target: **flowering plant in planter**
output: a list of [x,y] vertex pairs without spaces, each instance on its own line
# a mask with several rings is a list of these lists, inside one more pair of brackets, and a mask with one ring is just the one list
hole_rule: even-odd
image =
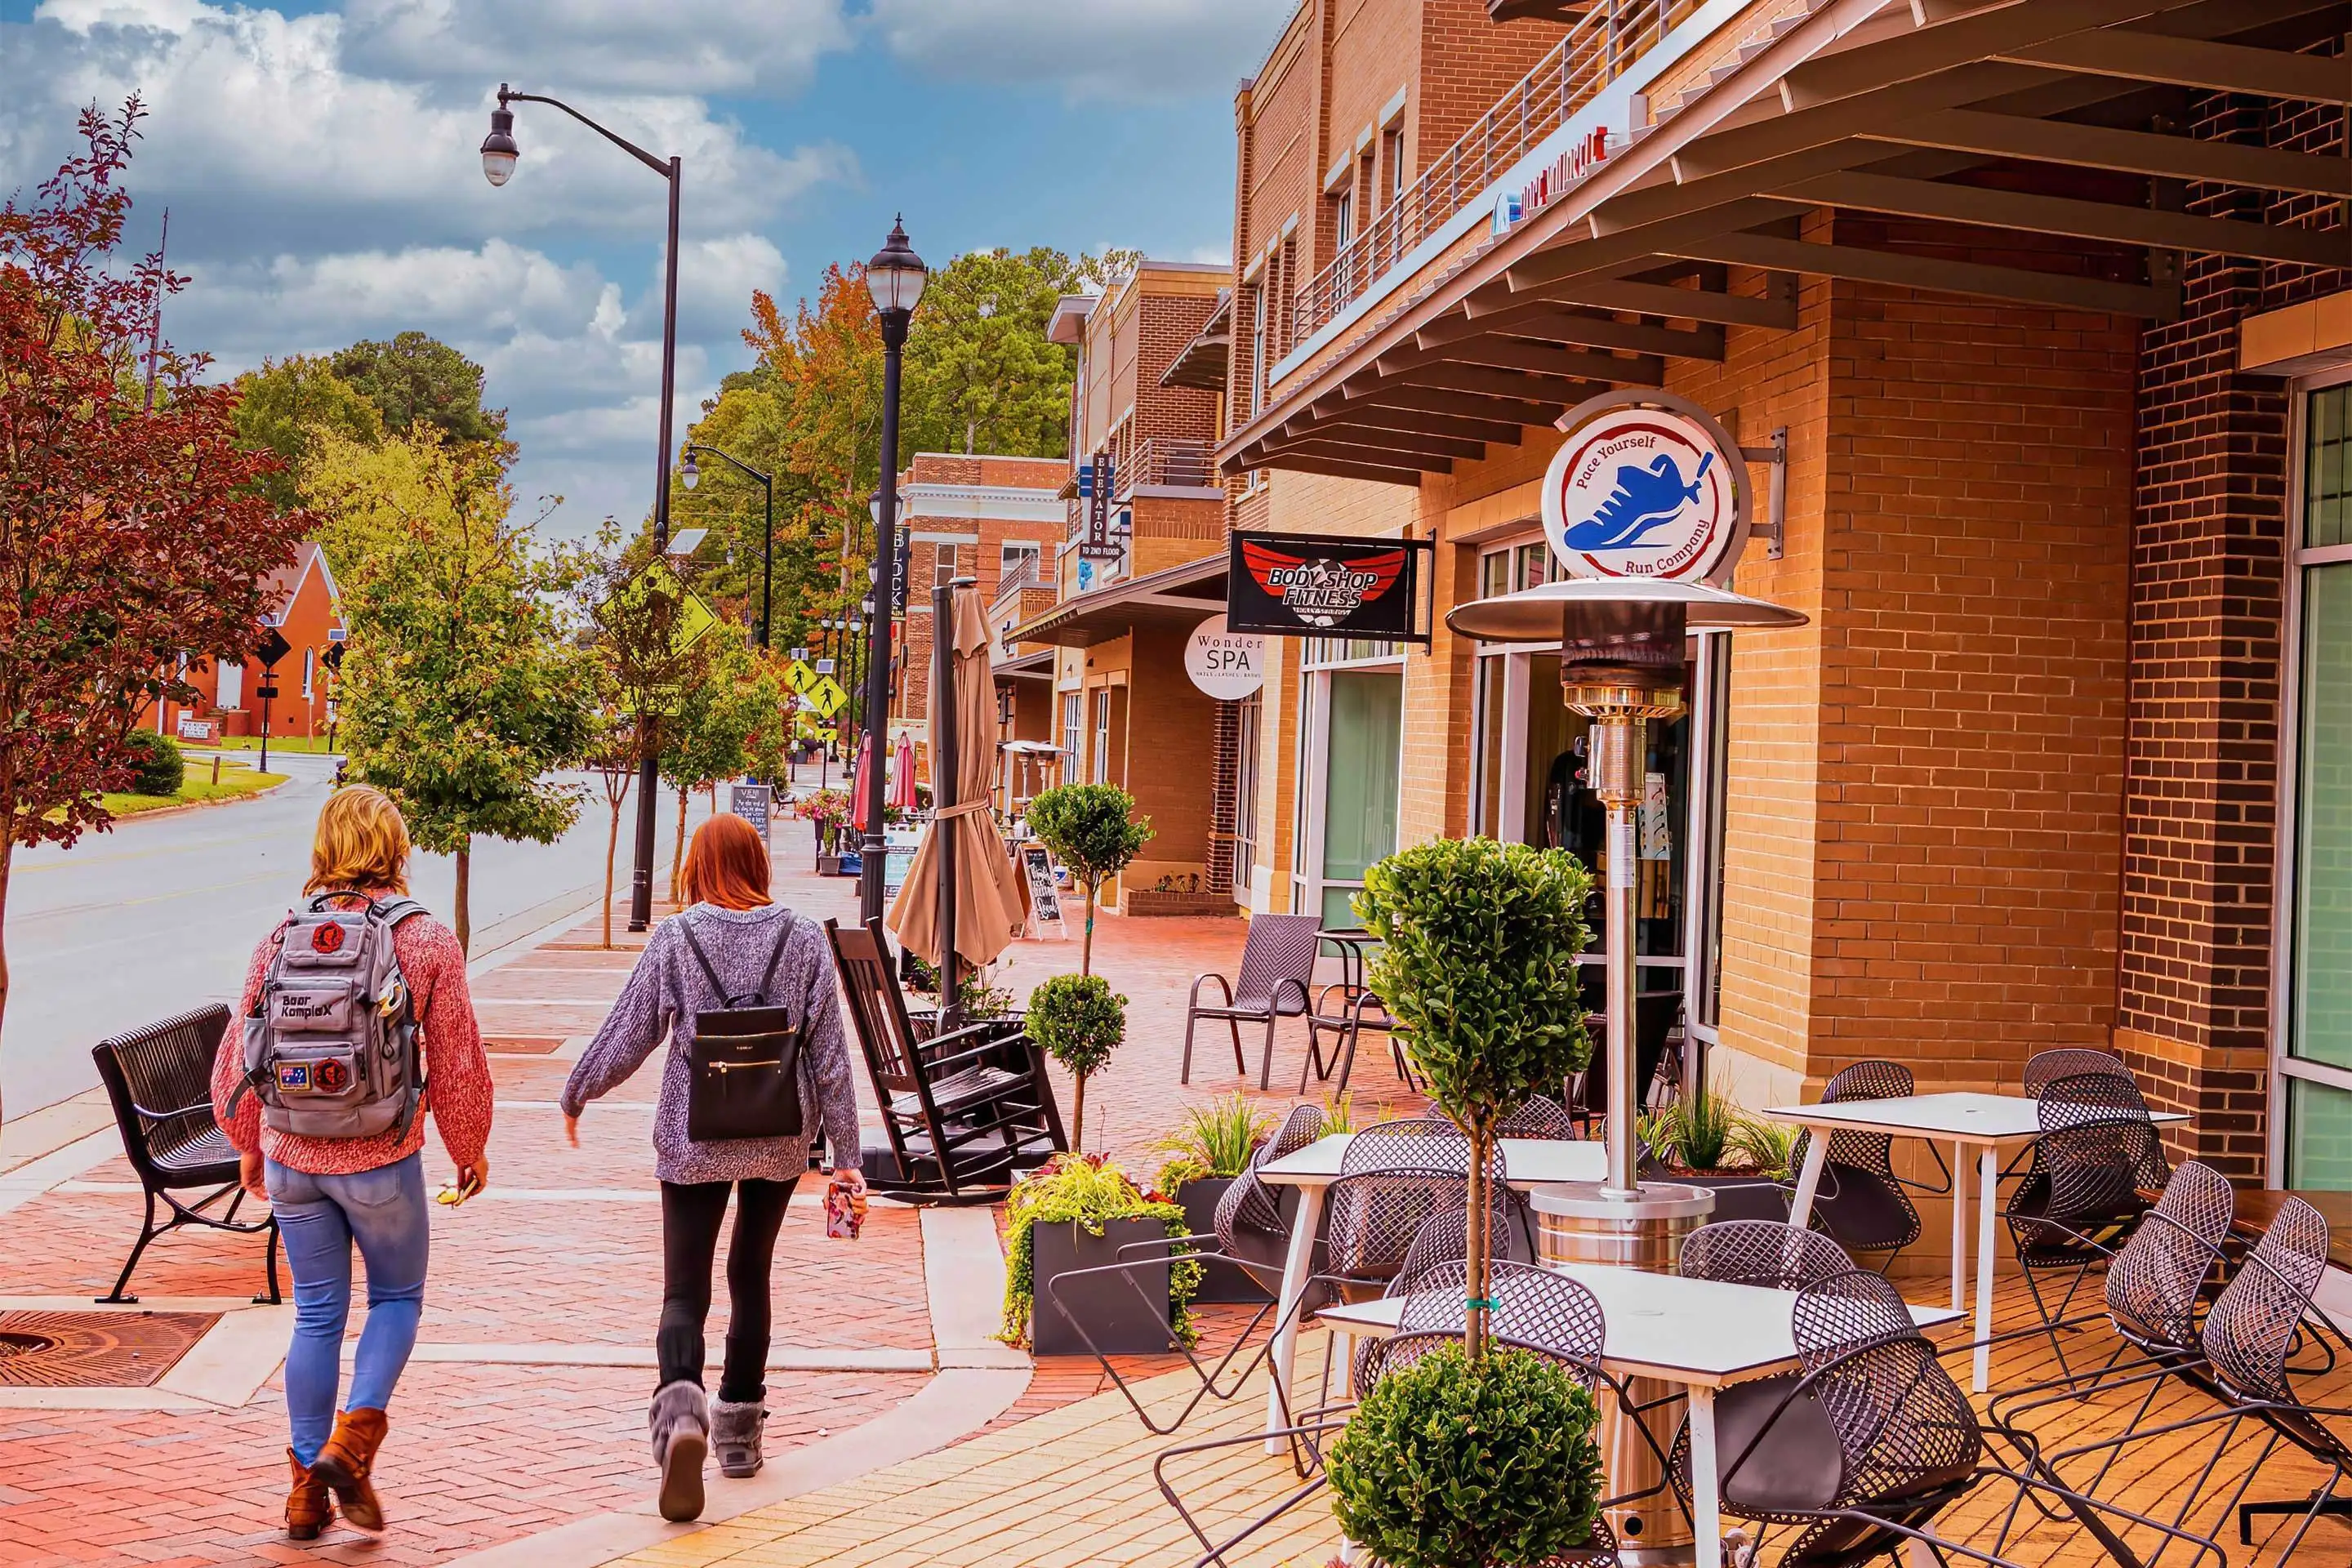
[[845,792],[828,788],[813,792],[800,799],[797,808],[801,816],[815,823],[821,830],[835,829],[849,819],[851,804]]
[[[1158,1219],[1171,1238],[1189,1235],[1181,1208],[1160,1193],[1139,1187],[1107,1156],[1063,1152],[1013,1186],[1007,1197],[1008,1257],[1006,1290],[998,1340],[1023,1347],[1029,1342],[1034,1303],[1035,1226],[1074,1223],[1090,1236],[1100,1237],[1112,1220],[1137,1218]],[[1199,1333],[1188,1306],[1202,1275],[1200,1262],[1178,1257],[1171,1268],[1171,1329],[1180,1343],[1196,1344]]]

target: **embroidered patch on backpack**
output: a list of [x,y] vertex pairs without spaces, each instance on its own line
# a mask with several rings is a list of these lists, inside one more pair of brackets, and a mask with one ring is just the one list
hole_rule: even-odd
[[278,1088],[282,1091],[291,1089],[308,1089],[310,1086],[310,1064],[304,1062],[279,1062],[278,1066],[277,1076]]
[[330,921],[314,927],[311,934],[310,944],[315,952],[323,954],[330,954],[339,952],[345,942],[345,931],[341,924]]

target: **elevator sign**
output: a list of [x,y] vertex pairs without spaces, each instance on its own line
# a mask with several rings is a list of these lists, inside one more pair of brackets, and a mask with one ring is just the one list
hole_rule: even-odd
[[1219,700],[1239,700],[1259,690],[1264,679],[1265,639],[1260,635],[1229,632],[1224,615],[1205,619],[1191,635],[1185,653],[1185,670],[1192,683],[1205,695]]
[[1559,421],[1569,437],[1548,468],[1540,497],[1544,531],[1552,554],[1571,576],[1713,581],[1727,578],[1748,528],[1748,486],[1740,449],[1705,410],[1668,395],[1636,389],[1606,394],[1585,402]]

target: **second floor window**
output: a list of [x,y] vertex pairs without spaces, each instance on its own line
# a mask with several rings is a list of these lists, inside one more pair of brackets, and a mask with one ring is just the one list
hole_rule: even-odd
[[1382,135],[1381,156],[1386,191],[1383,205],[1391,205],[1402,197],[1405,188],[1404,149],[1404,132],[1402,122],[1389,128]]
[[1036,581],[1042,578],[1042,545],[1034,542],[1005,542],[1001,548],[1000,586],[1024,581]]
[[1253,414],[1263,406],[1266,382],[1268,340],[1267,336],[1270,283],[1269,278],[1253,290],[1253,315],[1251,364],[1250,408]]
[[957,564],[957,549],[953,544],[940,543],[934,545],[934,559],[932,582],[934,586],[942,586],[950,584],[956,575]]
[[1333,245],[1335,250],[1345,248],[1353,236],[1354,193],[1352,185],[1339,189],[1332,198],[1333,220]]

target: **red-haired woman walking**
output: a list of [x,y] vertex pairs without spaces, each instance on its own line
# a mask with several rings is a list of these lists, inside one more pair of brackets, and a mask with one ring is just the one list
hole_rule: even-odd
[[[662,1472],[660,1511],[674,1521],[697,1518],[703,1505],[702,1463],[715,1443],[724,1475],[751,1476],[760,1468],[764,1378],[771,1332],[770,1276],[777,1236],[796,1179],[810,1168],[809,1152],[821,1131],[829,1145],[833,1169],[847,1173],[861,1195],[859,1122],[828,948],[819,926],[771,901],[769,852],[760,835],[740,817],[719,815],[696,831],[681,872],[691,907],[657,927],[611,1013],[571,1075],[561,1098],[568,1138],[576,1147],[582,1109],[630,1077],[667,1036],[671,1042],[652,1131],[664,1205],[665,1297],[656,1340],[660,1381],[648,1418],[655,1458]],[[787,1008],[800,1038],[797,1076],[801,1135],[698,1141],[688,1132],[697,1016],[750,1005]],[[705,1336],[717,1243],[731,1189],[738,1209],[727,1262],[731,1310],[716,1408],[703,1393]]]

